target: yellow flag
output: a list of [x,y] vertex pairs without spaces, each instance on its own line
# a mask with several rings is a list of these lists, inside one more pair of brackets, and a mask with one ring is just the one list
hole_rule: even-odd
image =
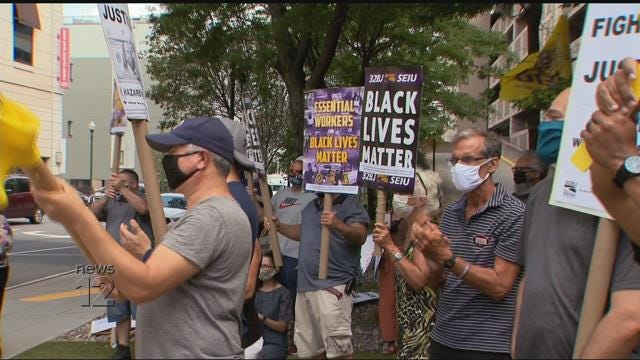
[[2,134],[2,141],[0,141],[0,210],[3,210],[8,204],[6,194],[4,188],[4,180],[9,171],[13,168],[18,167],[32,167],[36,165],[41,161],[39,149],[37,147],[37,142],[40,126],[40,122],[36,115],[24,106],[8,98],[0,92],[0,134]]
[[569,80],[571,77],[571,62],[569,44],[569,30],[567,18],[564,14],[559,19],[549,38],[540,52],[533,53],[528,56],[518,65],[503,76],[500,81],[500,99],[506,101],[520,100],[531,95],[532,91],[539,89],[546,88],[557,82],[560,77]]
[[[580,171],[585,172],[591,167],[593,161],[586,147],[586,142],[582,141],[572,156],[570,160],[574,166],[580,170]],[[636,79],[632,81],[632,88],[636,97],[636,98],[640,97],[640,78],[636,78]],[[636,73],[640,73],[640,64],[636,64]]]

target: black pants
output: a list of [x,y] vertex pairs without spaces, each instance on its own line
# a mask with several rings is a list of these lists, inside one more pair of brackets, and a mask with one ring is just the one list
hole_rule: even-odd
[[0,316],[2,312],[2,311],[4,296],[4,291],[8,280],[9,268],[8,266],[4,267],[0,267]]
[[511,360],[510,354],[506,353],[497,353],[467,350],[455,349],[441,344],[431,339],[430,342],[430,351],[429,355],[430,359],[467,359],[471,360],[488,359],[507,360]]

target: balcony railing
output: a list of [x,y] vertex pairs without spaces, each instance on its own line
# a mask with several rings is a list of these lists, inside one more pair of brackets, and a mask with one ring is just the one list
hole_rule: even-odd
[[507,119],[517,113],[518,109],[513,106],[511,102],[506,102],[501,100],[497,100],[491,104],[493,110],[489,117],[488,126],[489,130]]

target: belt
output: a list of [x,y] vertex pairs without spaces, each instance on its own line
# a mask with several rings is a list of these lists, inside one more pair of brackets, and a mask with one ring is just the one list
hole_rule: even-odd
[[336,296],[339,301],[342,298],[343,294],[339,291],[332,287],[330,287],[323,289],[323,290],[327,291],[332,294]]

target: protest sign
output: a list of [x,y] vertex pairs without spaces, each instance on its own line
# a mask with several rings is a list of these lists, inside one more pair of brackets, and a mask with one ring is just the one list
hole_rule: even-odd
[[110,130],[111,134],[118,135],[124,135],[128,121],[118,88],[115,78],[113,84],[112,99],[112,115],[111,119]]
[[[114,70],[116,83],[126,116],[130,120],[145,120],[131,122],[138,155],[147,194],[146,198],[148,203],[153,232],[156,244],[160,243],[166,231],[166,224],[157,176],[155,162],[151,149],[144,138],[148,134],[147,123],[149,116],[141,75],[141,71],[132,30],[132,24],[127,4],[99,3],[97,5],[103,31]],[[120,162],[114,159],[113,169],[117,169]],[[116,146],[121,146],[117,139]],[[117,153],[115,159],[120,159]]]
[[132,25],[127,4],[102,3],[97,6],[108,49],[115,72],[118,87],[127,117],[131,120],[149,120],[148,109],[145,97],[139,62],[132,30]]
[[565,120],[550,204],[601,217],[611,218],[591,191],[592,186],[589,174],[586,170],[590,161],[583,145],[579,148],[582,141],[580,134],[593,112],[597,110],[595,102],[595,93],[597,85],[615,72],[620,61],[626,57],[640,58],[640,47],[637,46],[639,38],[640,5],[632,3],[626,4],[588,4],[578,57],[575,68],[570,99]]
[[244,92],[242,98],[242,110],[243,120],[247,134],[246,146],[247,156],[254,164],[256,171],[261,175],[266,175],[263,158],[262,148],[261,146],[258,128],[255,115],[255,111],[250,93]]
[[363,103],[363,87],[350,87],[348,88],[334,88],[314,90],[305,93],[307,107],[305,111],[306,126],[304,132],[304,177],[306,190],[330,193],[337,193],[358,194],[358,174],[360,127],[360,121]]
[[383,67],[383,68],[365,68],[365,106],[362,117],[359,183],[365,186],[378,189],[382,188],[401,193],[413,193],[419,131],[420,111],[423,78],[421,69],[417,68]]
[[[242,106],[242,116],[246,132],[246,145],[247,157],[254,162],[255,170],[258,174],[260,190],[263,198],[264,210],[265,217],[270,220],[273,216],[273,212],[271,206],[271,200],[263,158],[263,153],[253,103],[249,92],[245,92],[242,95],[241,107]],[[283,267],[283,262],[276,231],[275,226],[271,226],[268,234],[271,249],[276,267]],[[253,174],[249,173],[248,183],[253,185]]]

